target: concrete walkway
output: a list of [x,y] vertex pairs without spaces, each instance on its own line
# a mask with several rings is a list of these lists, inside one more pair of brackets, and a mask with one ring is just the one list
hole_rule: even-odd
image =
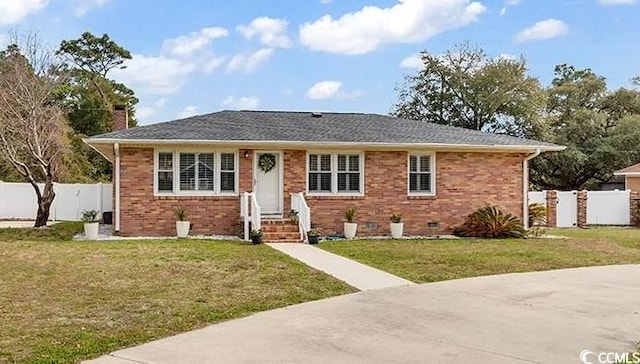
[[414,283],[386,272],[380,270],[323,250],[308,244],[276,243],[268,243],[267,245],[277,250],[314,268],[333,276],[362,291],[409,285],[415,284]]
[[[169,363],[388,363],[580,363],[579,356],[585,349],[594,352],[627,352],[636,349],[640,336],[636,329],[640,324],[640,265],[602,267],[483,277],[362,292],[298,305],[261,313],[116,352],[90,362],[94,364]],[[587,360],[597,363],[597,357],[587,353]]]

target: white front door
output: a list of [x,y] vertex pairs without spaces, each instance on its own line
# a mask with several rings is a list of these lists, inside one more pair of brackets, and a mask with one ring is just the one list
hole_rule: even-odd
[[283,188],[282,177],[283,171],[282,152],[256,152],[255,156],[254,171],[254,191],[258,203],[261,209],[262,215],[283,215]]

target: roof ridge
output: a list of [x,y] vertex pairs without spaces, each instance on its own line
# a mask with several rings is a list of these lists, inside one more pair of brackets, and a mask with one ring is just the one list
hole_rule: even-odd
[[324,114],[347,115],[375,115],[388,117],[392,117],[392,116],[381,114],[375,113],[353,112],[326,111],[315,111],[311,110],[305,111],[296,110],[298,111],[276,110],[231,110],[228,109],[208,114],[203,115],[208,115],[217,113],[222,112],[235,112],[258,113],[271,113],[294,114],[305,114],[320,113]]

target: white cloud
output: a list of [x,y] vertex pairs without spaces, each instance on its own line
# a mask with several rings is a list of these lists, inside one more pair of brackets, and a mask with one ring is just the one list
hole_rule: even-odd
[[155,109],[151,107],[140,107],[136,109],[136,118],[143,122],[148,120],[148,119],[156,113]]
[[153,102],[150,106],[144,106],[136,108],[136,118],[141,124],[148,123],[153,116],[163,109],[169,103],[169,99],[162,97]]
[[44,8],[49,4],[49,0],[0,0],[0,25],[10,25],[18,22],[27,16]]
[[140,107],[136,109],[136,118],[143,123],[148,121],[153,116],[167,105],[169,101],[167,98],[159,98],[150,106],[146,106]]
[[251,39],[255,37],[258,37],[262,43],[270,47],[279,48],[289,48],[293,44],[287,35],[288,22],[286,20],[270,18],[271,17],[258,17],[248,24],[238,26],[237,29],[246,39]]
[[257,109],[260,104],[260,100],[256,97],[241,97],[236,99],[232,96],[227,96],[221,103],[222,106],[232,108],[232,109],[249,110]]
[[515,42],[523,42],[535,40],[542,40],[554,38],[566,35],[568,32],[568,26],[563,21],[552,18],[535,23],[534,25],[519,32],[515,37]]
[[320,3],[323,4],[328,4],[332,3],[332,0],[320,0]]
[[74,16],[79,17],[86,15],[86,13],[92,9],[102,7],[112,0],[76,0],[76,7],[74,11]]
[[500,16],[504,16],[507,13],[508,7],[516,6],[520,4],[521,2],[521,0],[505,0],[504,4],[506,5],[500,9],[500,13],[499,14]]
[[188,105],[190,106],[186,106],[178,115],[179,120],[180,119],[187,118],[197,115],[199,110],[198,106],[192,105]]
[[174,38],[165,40],[162,45],[163,51],[178,56],[188,56],[195,52],[204,48],[210,44],[215,39],[227,37],[229,33],[227,29],[220,27],[208,27],[192,33]]
[[417,69],[422,69],[423,65],[423,60],[422,62],[421,54],[417,53],[408,56],[403,59],[400,64],[401,69],[402,68]]
[[598,0],[598,3],[605,6],[624,5],[632,5],[637,3],[637,0]]
[[329,99],[337,96],[342,88],[342,82],[336,81],[326,80],[328,81],[322,81],[315,84],[308,90],[306,95],[309,99],[318,100]]
[[385,8],[374,6],[367,6],[356,12],[344,14],[340,18],[334,19],[329,15],[325,15],[314,22],[302,25],[299,32],[301,44],[314,50],[351,55],[363,54],[376,50],[386,44],[395,43],[415,43],[422,42],[438,34],[448,30],[465,26],[476,21],[486,8],[479,2],[472,2],[468,0],[398,0],[397,4],[391,7]]
[[216,70],[222,66],[227,59],[227,57],[223,56],[219,56],[211,59],[205,64],[204,68],[204,72],[208,73],[212,73]]
[[117,80],[124,83],[133,88],[139,88],[140,92],[152,94],[171,94],[177,92],[183,87],[187,80],[188,75],[193,72],[195,68],[193,64],[164,56],[149,56],[134,54],[132,59],[125,62],[126,68],[113,70],[113,77]]
[[270,58],[274,52],[272,48],[264,48],[249,54],[240,54],[233,57],[232,58],[227,65],[226,70],[228,72],[233,72],[242,71],[246,73],[250,73],[254,71],[259,66]]

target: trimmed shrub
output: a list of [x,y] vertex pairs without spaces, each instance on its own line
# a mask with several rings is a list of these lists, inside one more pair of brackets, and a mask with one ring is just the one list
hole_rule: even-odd
[[453,233],[457,236],[464,237],[495,238],[522,238],[526,237],[526,232],[520,220],[515,216],[509,213],[504,213],[498,208],[494,206],[486,206],[469,215],[463,225],[455,228]]

